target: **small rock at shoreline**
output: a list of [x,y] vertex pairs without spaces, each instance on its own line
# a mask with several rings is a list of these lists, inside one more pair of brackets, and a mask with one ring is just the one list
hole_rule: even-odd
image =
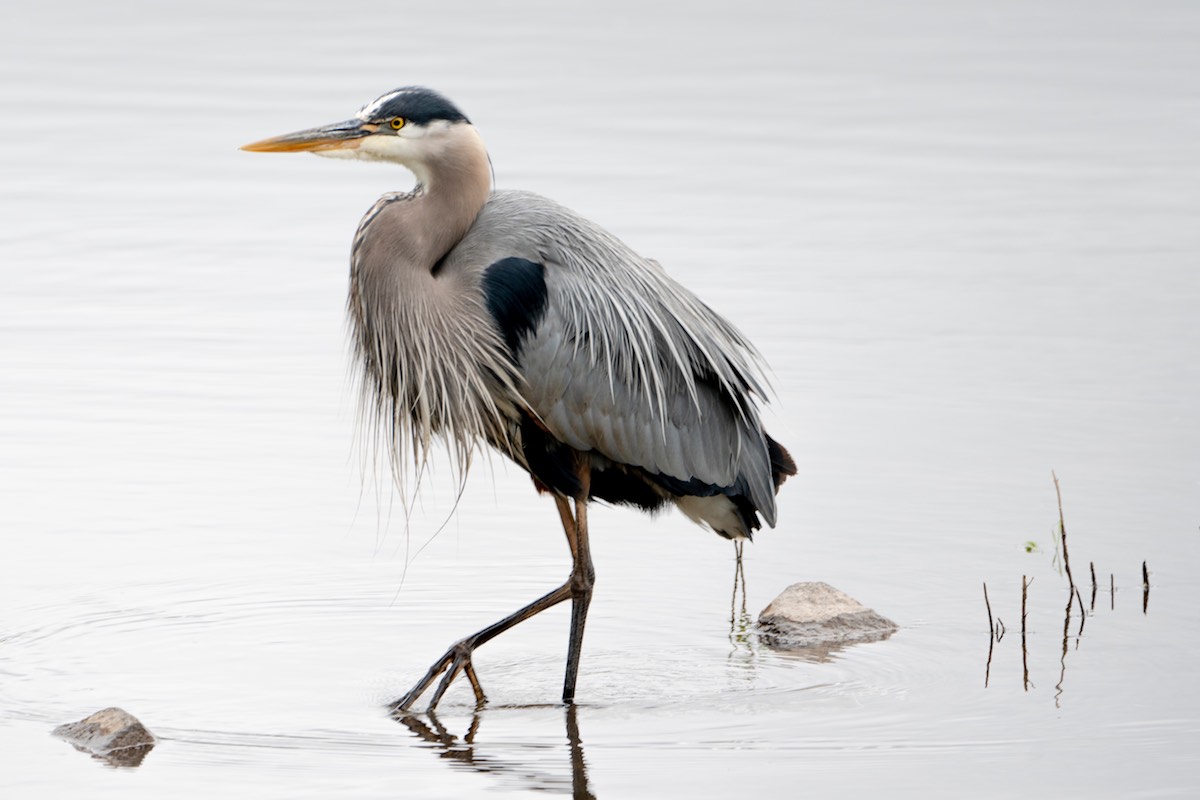
[[87,752],[116,766],[138,766],[157,741],[136,717],[119,708],[111,707],[97,712],[77,722],[61,725],[54,729],[53,735],[68,742],[83,752]]
[[884,639],[899,629],[896,624],[842,592],[824,582],[804,582],[791,585],[772,601],[759,615],[758,625],[760,634],[767,645],[778,649],[799,651],[812,650],[815,656],[824,656],[841,646]]

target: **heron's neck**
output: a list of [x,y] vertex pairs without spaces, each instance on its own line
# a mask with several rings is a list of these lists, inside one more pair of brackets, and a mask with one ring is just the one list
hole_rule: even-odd
[[432,269],[465,235],[489,198],[491,186],[489,161],[483,142],[472,126],[462,125],[453,137],[447,138],[419,167],[412,169],[419,183],[409,202],[407,230],[412,237],[416,260]]

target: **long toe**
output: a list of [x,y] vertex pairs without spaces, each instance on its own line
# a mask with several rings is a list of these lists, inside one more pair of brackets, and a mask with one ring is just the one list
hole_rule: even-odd
[[427,711],[433,711],[457,676],[461,673],[465,673],[475,694],[477,708],[486,703],[486,697],[471,660],[476,644],[473,636],[453,644],[430,668],[420,681],[406,694],[389,707],[393,715],[400,715],[409,712],[440,676],[441,679],[430,701]]

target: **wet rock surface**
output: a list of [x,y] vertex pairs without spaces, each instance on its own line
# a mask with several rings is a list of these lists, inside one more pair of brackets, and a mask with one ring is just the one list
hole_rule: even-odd
[[806,582],[790,585],[759,614],[758,627],[761,640],[770,647],[808,656],[814,660],[826,660],[832,652],[851,644],[885,639],[899,629],[896,624],[837,589],[823,582]]
[[157,741],[137,718],[120,708],[110,707],[97,712],[77,722],[61,725],[54,729],[53,735],[68,742],[82,752],[86,752],[115,766],[138,766]]

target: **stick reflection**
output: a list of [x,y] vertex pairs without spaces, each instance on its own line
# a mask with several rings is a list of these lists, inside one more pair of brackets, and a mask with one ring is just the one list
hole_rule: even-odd
[[[1079,651],[1085,627],[1089,619],[1096,616],[1095,603],[1098,586],[1095,577],[1095,566],[1091,563],[1092,591],[1090,604],[1086,604],[1078,586],[1068,586],[1067,601],[1062,616],[1062,630],[1060,644],[1058,681],[1055,685],[1054,701],[1056,706],[1060,708],[1065,690],[1068,652]],[[1021,605],[1021,649],[1023,686],[1026,692],[1036,688],[1031,678],[1030,665],[1030,644],[1032,640],[1027,624],[1032,578],[1022,576],[1020,601]],[[1004,628],[998,617],[994,617],[986,583],[984,587],[984,601],[989,623],[989,644],[985,661],[984,685],[986,689],[990,684],[993,656],[1004,635]],[[1143,584],[1142,613],[1147,613],[1150,586],[1147,567],[1143,561],[1142,570]],[[1110,610],[1115,610],[1116,587],[1114,575],[1110,574]],[[1072,623],[1077,605],[1078,611],[1078,627],[1072,634]]]

